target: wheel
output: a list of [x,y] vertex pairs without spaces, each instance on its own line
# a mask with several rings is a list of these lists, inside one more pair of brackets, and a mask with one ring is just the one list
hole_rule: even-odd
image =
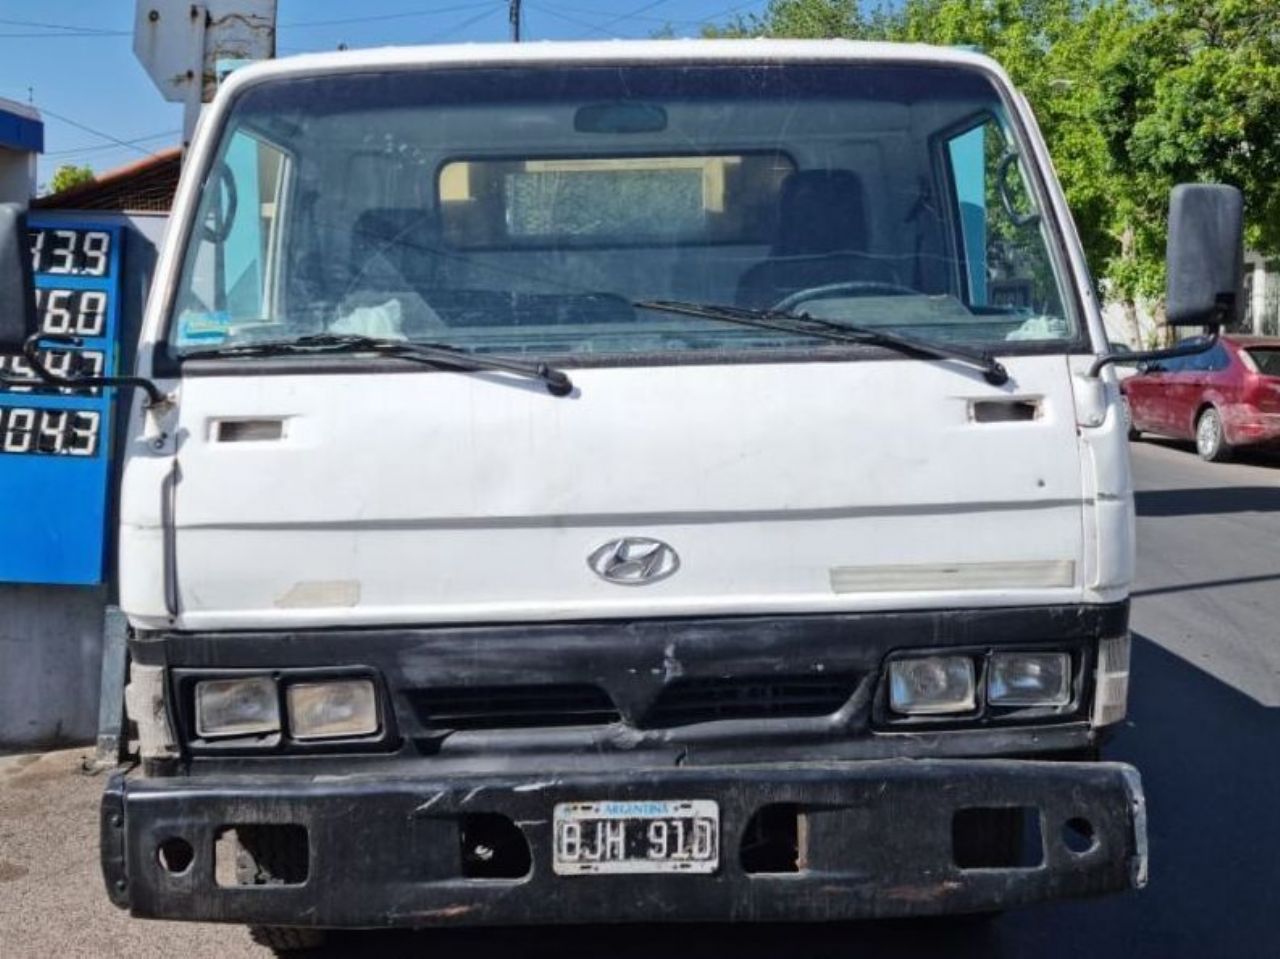
[[[237,882],[241,885],[277,885],[302,881],[306,877],[309,856],[305,833],[274,827],[239,826],[235,833],[239,846],[236,857]],[[316,949],[325,942],[325,930],[306,927],[249,926],[251,938],[258,944],[271,949],[278,954]]]
[[1201,458],[1210,462],[1221,462],[1230,458],[1231,449],[1226,439],[1220,414],[1211,406],[1202,412],[1196,424],[1196,443],[1197,451]]
[[251,926],[249,929],[252,940],[259,945],[270,949],[277,954],[296,952],[316,949],[323,945],[325,937],[323,930],[289,927]]

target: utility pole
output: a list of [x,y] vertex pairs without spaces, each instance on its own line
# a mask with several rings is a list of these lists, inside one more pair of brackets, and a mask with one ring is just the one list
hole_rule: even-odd
[[521,0],[509,0],[509,19],[511,30],[511,38],[512,42],[519,43],[521,40]]

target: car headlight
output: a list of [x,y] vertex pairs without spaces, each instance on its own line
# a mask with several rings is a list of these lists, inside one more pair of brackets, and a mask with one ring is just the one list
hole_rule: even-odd
[[987,681],[987,700],[993,706],[1064,706],[1071,700],[1071,656],[1064,652],[998,652],[992,654],[989,661]]
[[280,732],[280,720],[277,687],[274,680],[267,675],[242,678],[213,680],[198,682],[195,687],[195,714],[197,734],[203,738],[260,735]]
[[290,731],[294,739],[315,739],[340,738],[372,735],[378,731],[379,725],[376,694],[373,682],[367,679],[291,683],[286,691]]
[[893,660],[889,666],[889,697],[891,710],[906,715],[929,715],[970,712],[976,707],[974,661],[968,656],[930,656]]

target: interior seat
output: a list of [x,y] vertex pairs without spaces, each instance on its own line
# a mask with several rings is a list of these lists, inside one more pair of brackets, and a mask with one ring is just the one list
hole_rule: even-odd
[[796,292],[835,283],[855,281],[901,284],[898,273],[888,261],[867,255],[868,229],[864,191],[860,178],[850,170],[807,170],[794,172],[785,179],[779,192],[777,230],[769,257],[749,268],[738,281],[737,304],[754,308],[770,308]]

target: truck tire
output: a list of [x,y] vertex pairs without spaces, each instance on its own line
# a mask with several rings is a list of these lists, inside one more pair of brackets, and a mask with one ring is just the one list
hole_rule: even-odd
[[277,955],[316,949],[323,945],[325,939],[324,930],[305,928],[268,926],[249,926],[251,939],[257,944],[270,949]]
[[1196,423],[1196,449],[1201,458],[1210,462],[1223,462],[1231,458],[1231,447],[1227,442],[1221,416],[1215,408],[1209,407],[1202,411]]
[[[239,845],[236,858],[237,881],[241,885],[276,885],[288,883],[292,877],[306,874],[307,850],[290,841],[290,834],[275,827],[255,828],[251,826],[241,826],[235,829]],[[315,949],[324,944],[326,931],[307,927],[249,926],[249,933],[254,942],[270,949],[279,954]]]

